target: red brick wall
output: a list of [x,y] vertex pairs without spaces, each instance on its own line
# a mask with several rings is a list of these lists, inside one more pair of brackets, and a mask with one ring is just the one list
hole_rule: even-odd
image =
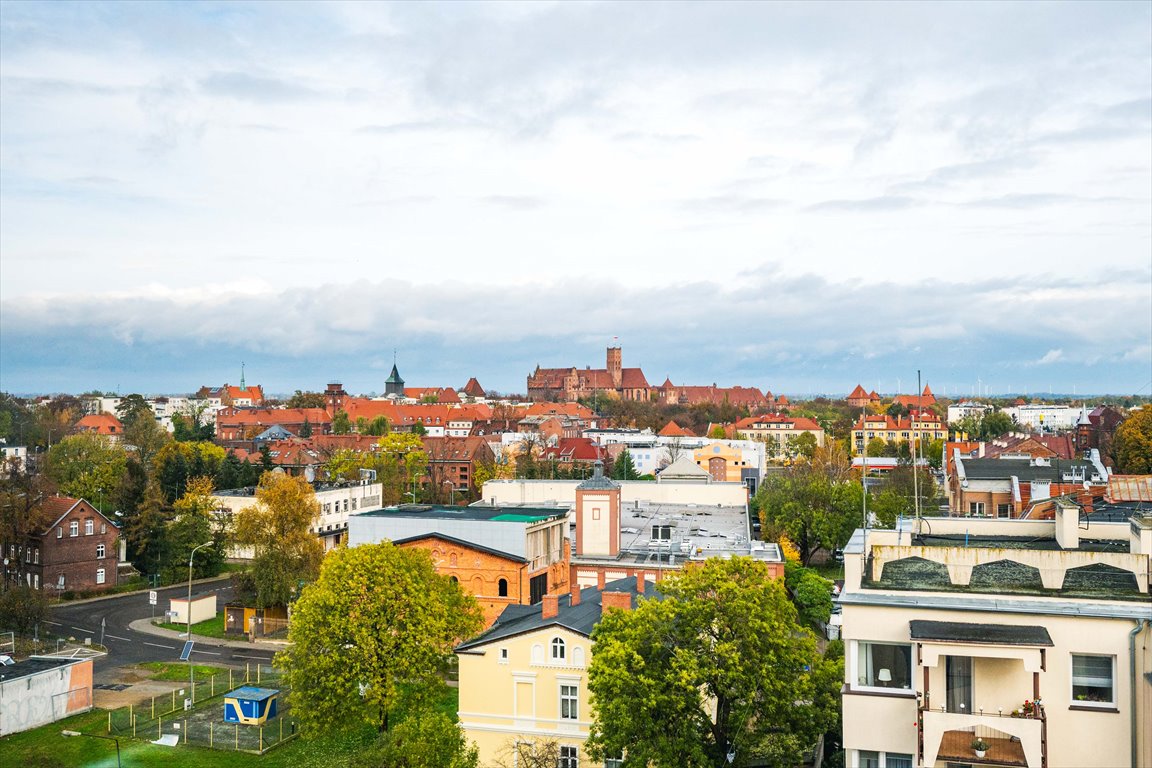
[[[41,587],[50,590],[55,589],[61,574],[65,579],[63,589],[72,591],[111,588],[117,584],[118,544],[119,530],[86,502],[81,502],[40,539],[40,569]],[[73,520],[77,522],[78,536],[70,536],[70,524]],[[103,584],[97,584],[97,571],[104,568],[105,580]],[[101,559],[97,557],[97,547],[100,543],[105,545],[105,556]],[[87,535],[85,524],[90,519],[93,525],[93,534]],[[59,528],[63,536],[56,536]]]

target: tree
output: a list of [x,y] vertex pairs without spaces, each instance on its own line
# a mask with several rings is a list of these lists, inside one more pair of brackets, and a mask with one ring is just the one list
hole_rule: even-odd
[[189,401],[185,407],[185,414],[177,413],[172,415],[171,419],[173,426],[173,436],[176,441],[181,442],[211,441],[215,436],[214,424],[207,422],[204,416],[209,406],[207,400]]
[[116,413],[125,430],[142,420],[146,420],[155,423],[155,417],[152,407],[144,397],[138,394],[130,394],[121,398],[120,402],[116,407]]
[[832,549],[845,543],[862,519],[862,489],[859,483],[850,479],[836,480],[802,465],[787,475],[772,477],[763,484],[753,500],[753,505],[760,515],[764,528],[785,532],[799,551],[802,564],[807,565],[815,553],[821,549]]
[[[354,768],[475,768],[478,764],[478,750],[470,745],[463,731],[455,720],[441,712],[418,712],[407,717],[382,736],[378,745],[353,761]],[[555,768],[556,763],[554,759],[548,768]]]
[[146,417],[138,417],[125,425],[122,439],[125,444],[135,448],[134,454],[140,462],[147,464],[163,446],[170,442],[172,438],[151,416],[150,409]]
[[[125,517],[125,534],[128,558],[140,573],[160,576],[168,560],[169,544],[169,524],[174,516],[171,507],[167,505],[163,492],[156,482],[147,484],[143,497],[134,514]],[[170,567],[166,576],[171,577],[175,571]]]
[[826,623],[830,618],[833,605],[832,600],[832,583],[814,571],[786,560],[785,565],[785,585],[792,593],[799,616],[803,623],[810,626],[820,623]]
[[331,426],[332,433],[338,435],[351,433],[351,423],[348,413],[342,409],[338,409],[334,415]]
[[234,524],[234,543],[253,548],[253,555],[250,572],[256,607],[261,608],[277,605],[286,605],[296,595],[300,582],[312,582],[317,576],[324,553],[322,543],[310,529],[319,519],[320,505],[310,484],[302,478],[271,472],[263,474],[256,491],[256,504],[245,508],[236,514]]
[[1016,426],[1016,422],[1007,414],[1000,411],[994,411],[985,415],[981,422],[981,438],[985,440],[1002,436],[1013,430]]
[[166,501],[170,503],[184,494],[190,477],[216,477],[227,455],[226,451],[221,447],[209,442],[199,442],[170,442],[163,446],[156,454],[152,461],[153,475],[159,482],[164,493]]
[[0,589],[8,589],[9,579],[16,584],[27,584],[32,559],[27,556],[31,550],[38,548],[37,535],[53,522],[42,503],[52,490],[43,476],[29,472],[26,464],[22,466],[18,459],[12,457],[0,465],[0,550],[6,561],[4,573],[0,575]]
[[186,573],[187,563],[194,548],[209,541],[214,545],[200,549],[193,560],[193,573],[198,579],[218,575],[222,569],[226,553],[228,538],[226,527],[215,513],[212,498],[212,479],[207,477],[195,477],[188,480],[185,493],[173,505],[173,517],[167,526],[166,557],[162,562],[161,573],[165,582],[170,583],[177,580]]
[[557,741],[550,739],[535,739],[531,741],[519,739],[507,741],[502,750],[502,754],[495,761],[494,765],[498,768],[555,768],[560,765],[560,746]]
[[4,591],[0,596],[0,626],[10,630],[21,636],[34,634],[38,625],[46,619],[48,608],[47,595],[42,591],[26,585],[18,585]]
[[284,669],[294,712],[305,732],[318,733],[328,730],[346,730],[370,723],[385,733],[402,694],[402,685],[417,689],[438,680],[456,643],[482,627],[481,611],[474,598],[447,577],[437,574],[428,551],[416,548],[398,548],[387,542],[333,550],[324,560],[318,580],[305,588],[295,606],[290,632],[291,646],[276,655],[276,665]]
[[1131,414],[1118,428],[1114,437],[1112,449],[1116,459],[1118,471],[1127,474],[1152,474],[1152,406],[1146,405]]
[[723,439],[726,437],[725,428],[721,425],[718,424],[709,431],[708,437],[714,439]]
[[324,393],[314,392],[304,392],[298,389],[286,402],[285,407],[291,409],[314,408],[327,408],[327,403]]
[[388,434],[390,430],[390,425],[386,416],[381,415],[374,418],[363,427],[357,429],[363,434],[374,436],[382,436]]
[[820,657],[814,635],[797,624],[797,613],[780,581],[771,577],[766,565],[745,557],[727,560],[713,559],[661,582],[666,600],[642,600],[633,611],[608,610],[592,633],[595,649],[588,675],[595,717],[585,749],[595,761],[624,754],[625,765],[659,768],[693,768],[759,765],[792,766],[836,718],[840,680],[835,679],[837,667]]
[[119,486],[128,458],[125,451],[105,436],[92,433],[82,433],[66,437],[51,448],[47,457],[47,474],[59,487],[61,493],[73,497],[86,499],[95,506],[103,508]]
[[614,463],[612,473],[612,478],[616,480],[636,480],[639,476],[629,451],[626,449],[619,454]]

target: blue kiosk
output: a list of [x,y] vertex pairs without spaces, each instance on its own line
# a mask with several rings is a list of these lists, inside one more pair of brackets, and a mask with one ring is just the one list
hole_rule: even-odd
[[249,725],[262,725],[277,714],[277,706],[278,690],[261,688],[250,686],[235,689],[224,696],[224,718],[225,722]]

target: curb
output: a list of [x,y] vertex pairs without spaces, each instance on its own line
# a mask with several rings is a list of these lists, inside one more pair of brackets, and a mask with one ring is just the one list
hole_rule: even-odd
[[[284,650],[289,646],[289,642],[283,642],[260,640],[254,642],[225,640],[192,634],[191,639],[202,645],[221,647],[257,649],[269,651],[277,651]],[[130,630],[144,634],[173,639],[179,639],[183,637],[182,633],[158,627],[152,624],[149,618],[133,620],[128,626]]]

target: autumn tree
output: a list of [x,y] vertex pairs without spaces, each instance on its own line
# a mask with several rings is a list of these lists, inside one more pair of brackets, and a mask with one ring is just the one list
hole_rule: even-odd
[[595,717],[585,749],[595,761],[624,755],[624,765],[657,768],[726,768],[730,766],[791,766],[834,721],[839,703],[840,667],[821,658],[814,635],[797,623],[797,613],[779,579],[771,577],[766,565],[748,558],[710,559],[660,583],[665,600],[645,599],[633,611],[608,610],[592,633],[595,649],[588,673]]
[[291,409],[302,408],[326,408],[327,404],[326,399],[324,394],[319,392],[304,392],[298,389],[286,402],[285,407]]
[[193,477],[216,477],[227,455],[224,449],[210,442],[171,442],[165,445],[157,452],[152,461],[153,476],[163,490],[166,500],[169,504],[184,494],[189,479]]
[[222,569],[228,543],[228,532],[222,518],[215,513],[212,498],[213,485],[210,477],[193,477],[187,481],[185,493],[173,503],[172,519],[167,523],[165,554],[160,571],[164,582],[169,583],[177,580],[186,573],[187,563],[194,548],[210,541],[215,546],[202,548],[193,559],[193,573],[198,579],[218,575]]
[[[49,514],[44,508],[43,501],[52,491],[45,477],[30,472],[14,456],[0,464],[0,550],[10,562],[5,565],[5,574],[0,574],[0,581],[10,577],[15,584],[27,584],[31,560],[27,555],[30,549],[38,546],[37,537],[52,521]],[[0,589],[7,589],[9,585],[5,580]]]
[[93,433],[82,433],[66,437],[51,448],[47,457],[47,474],[59,487],[60,492],[68,496],[85,499],[94,505],[103,508],[118,487],[128,459],[127,453],[107,437]]
[[862,489],[859,483],[850,479],[837,480],[807,465],[800,465],[787,474],[770,478],[762,484],[753,501],[753,506],[760,516],[764,529],[785,533],[798,548],[802,563],[807,565],[815,553],[822,549],[831,549],[843,545],[862,520]]
[[437,574],[428,551],[416,548],[399,548],[387,542],[333,550],[324,560],[318,580],[305,588],[295,607],[289,633],[290,647],[276,655],[276,665],[284,669],[294,713],[306,733],[348,730],[369,724],[386,733],[405,691],[436,685],[450,658],[454,645],[482,628],[481,612],[475,599],[447,577]]
[[300,583],[313,581],[317,576],[324,553],[322,543],[311,529],[317,523],[320,513],[320,505],[310,484],[302,478],[271,472],[263,474],[256,491],[256,504],[243,509],[235,515],[233,541],[239,546],[252,548],[253,554],[249,572],[251,589],[256,607],[286,605],[298,591]]
[[[477,748],[470,744],[459,724],[443,712],[418,711],[410,714],[381,736],[378,744],[358,755],[353,761],[353,768],[477,768],[479,758]],[[557,764],[554,759],[547,768],[554,768]],[[528,768],[527,764],[521,763],[519,768]]]
[[1127,474],[1152,474],[1152,406],[1147,405],[1135,411],[1123,422],[1117,430],[1113,442],[1112,450],[1116,459],[1118,471]]

